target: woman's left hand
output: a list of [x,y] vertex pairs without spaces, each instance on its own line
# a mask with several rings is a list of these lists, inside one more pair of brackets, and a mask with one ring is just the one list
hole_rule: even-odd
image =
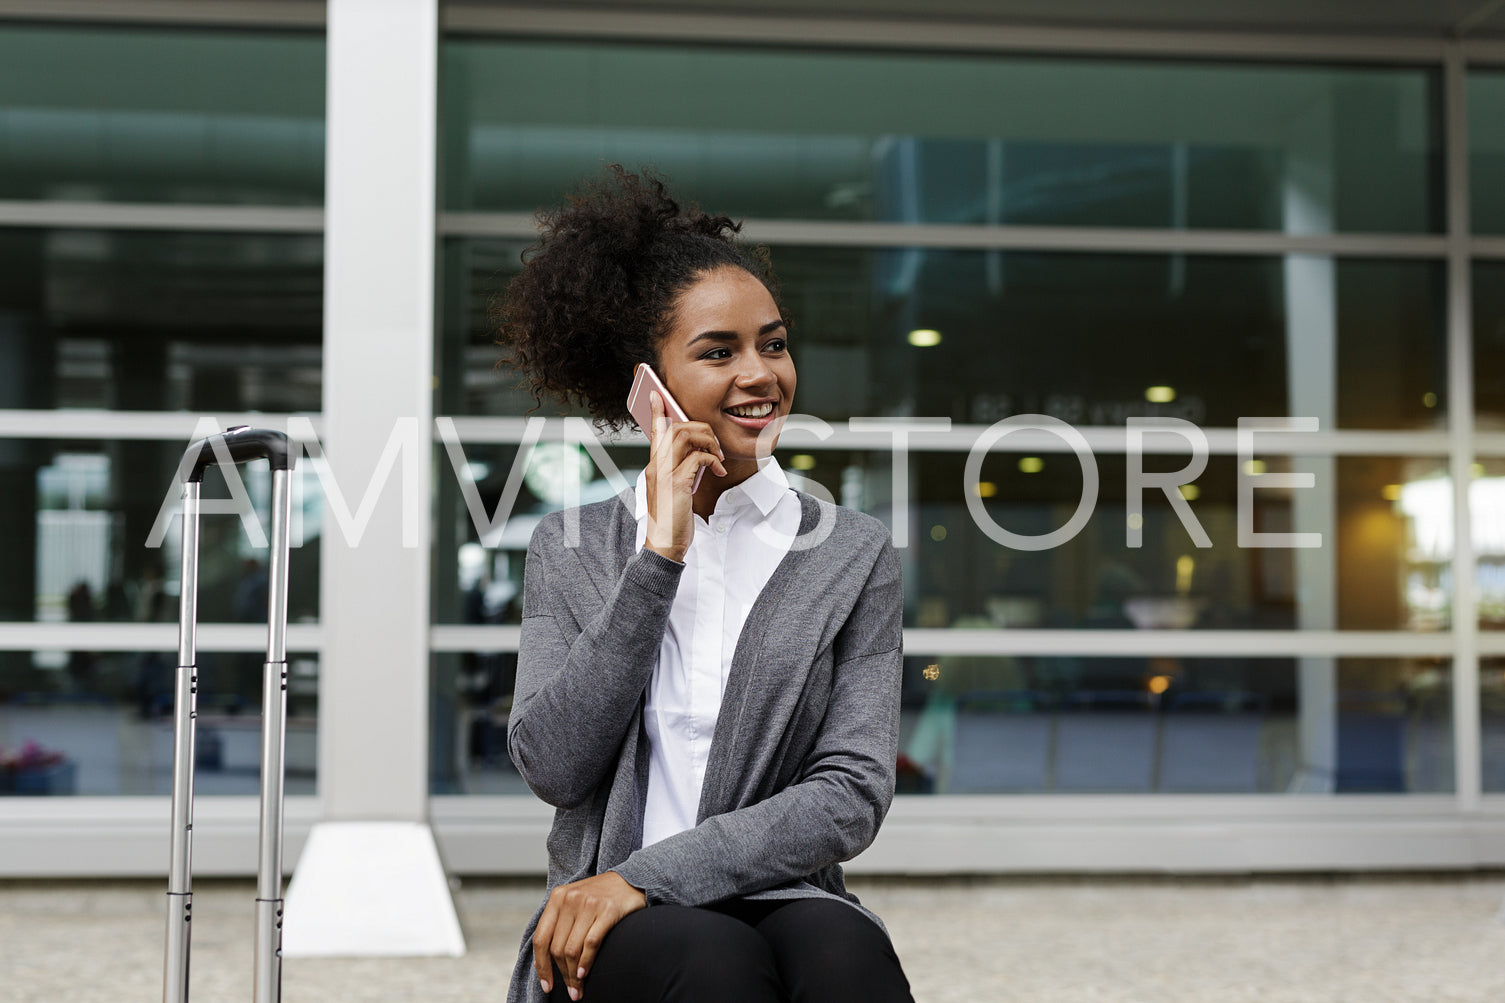
[[583,997],[583,982],[608,931],[625,916],[646,906],[645,894],[613,871],[608,871],[599,875],[557,887],[552,893],[538,923],[533,939],[535,965],[544,993],[551,992],[554,966],[558,966],[572,1001]]

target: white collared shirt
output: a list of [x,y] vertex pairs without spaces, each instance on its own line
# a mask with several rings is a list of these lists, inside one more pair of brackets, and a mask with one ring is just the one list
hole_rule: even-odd
[[[788,551],[799,528],[801,506],[777,461],[772,456],[761,459],[757,473],[721,494],[709,521],[694,515],[695,529],[647,693],[643,717],[651,749],[642,842],[644,847],[695,825],[712,738],[732,659],[752,605]],[[636,481],[637,550],[642,550],[647,530],[646,472]]]

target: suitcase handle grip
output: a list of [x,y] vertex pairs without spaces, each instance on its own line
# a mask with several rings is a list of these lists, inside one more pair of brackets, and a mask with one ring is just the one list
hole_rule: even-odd
[[264,458],[269,460],[272,470],[292,470],[296,454],[290,449],[287,435],[281,431],[243,426],[236,426],[218,434],[200,440],[192,444],[185,453],[185,459],[192,458],[191,467],[185,462],[184,479],[188,484],[201,482],[207,468],[220,462],[215,443],[220,443],[232,462],[236,465]]

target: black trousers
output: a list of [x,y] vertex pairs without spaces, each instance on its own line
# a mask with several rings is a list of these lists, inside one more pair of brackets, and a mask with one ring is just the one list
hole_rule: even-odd
[[[731,900],[705,907],[653,905],[628,915],[607,934],[584,984],[583,1003],[904,1003],[914,1003],[900,963],[884,930],[851,906],[827,898],[767,901]],[[569,997],[556,967],[550,1003],[569,1003]]]

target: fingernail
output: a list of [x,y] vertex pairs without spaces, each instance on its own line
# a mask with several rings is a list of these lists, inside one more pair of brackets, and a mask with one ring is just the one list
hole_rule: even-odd
[[577,1001],[580,999],[580,991],[573,987],[568,987],[568,993],[571,999]]
[[577,969],[577,978],[583,980],[586,975],[586,969],[582,966]]
[[540,979],[540,984],[543,991],[546,995],[551,992],[551,986],[549,982],[543,979]]

